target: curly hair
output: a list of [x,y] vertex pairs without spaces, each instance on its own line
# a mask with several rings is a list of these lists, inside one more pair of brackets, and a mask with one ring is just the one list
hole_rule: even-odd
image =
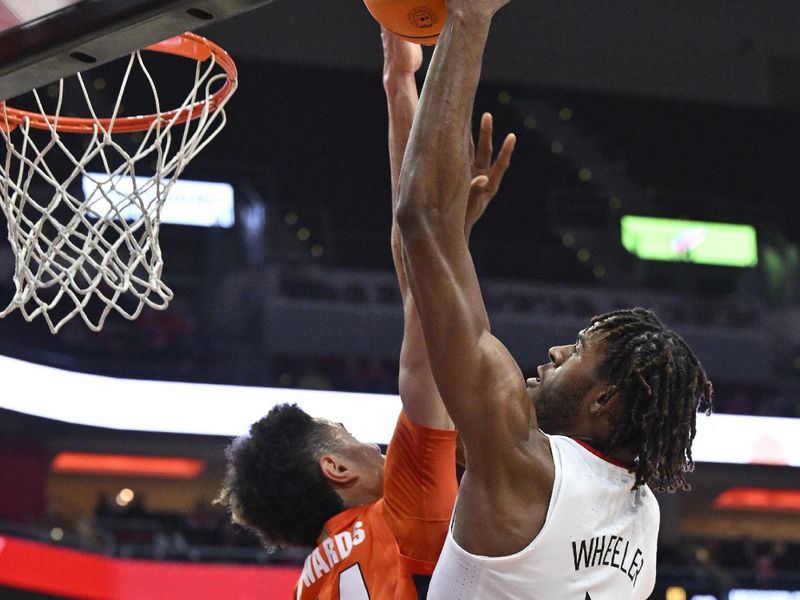
[[265,416],[251,426],[249,435],[233,441],[226,450],[227,472],[223,485],[215,502],[223,506],[230,512],[232,520],[257,534],[266,547],[292,545],[313,547],[326,521],[344,509],[343,501],[322,475],[318,463],[320,455],[333,450],[333,437],[325,424],[316,421],[296,405],[283,404],[275,407]]
[[609,395],[617,395],[621,402],[613,418],[611,435],[606,446],[608,450],[625,447],[634,448],[638,457],[635,468],[636,486],[648,482],[660,491],[689,490],[690,486],[683,475],[693,470],[691,447],[696,433],[696,417],[700,405],[704,403],[707,416],[712,412],[712,385],[698,359],[682,338],[665,327],[652,311],[642,308],[612,311],[592,318],[591,335],[599,334],[603,342],[605,356],[599,372],[610,384]]

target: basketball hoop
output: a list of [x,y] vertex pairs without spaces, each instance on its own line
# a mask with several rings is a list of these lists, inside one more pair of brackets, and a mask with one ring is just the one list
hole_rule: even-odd
[[[76,75],[90,117],[62,115],[64,80],[59,81],[53,95],[56,109],[47,111],[39,93],[33,89],[36,111],[14,109],[0,101],[0,134],[6,146],[6,158],[0,162],[0,195],[15,259],[15,296],[0,314],[0,319],[18,308],[27,322],[42,315],[53,333],[78,314],[92,331],[99,331],[113,309],[130,321],[138,317],[145,305],[161,310],[167,307],[174,294],[161,279],[163,263],[158,239],[161,209],[174,182],[187,165],[226,125],[224,106],[237,88],[236,65],[224,50],[200,36],[187,32],[144,49],[195,60],[194,85],[177,108],[162,111],[156,86],[139,51],[131,54],[109,118],[98,117],[83,74]],[[151,115],[121,116],[122,99],[134,71],[144,76],[144,90],[137,90],[137,98],[149,93],[155,108]],[[65,142],[66,134],[80,134],[84,147],[79,153]],[[148,166],[154,174],[142,176]]]

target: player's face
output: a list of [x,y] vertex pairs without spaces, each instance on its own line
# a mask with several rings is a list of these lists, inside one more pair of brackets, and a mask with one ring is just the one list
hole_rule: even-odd
[[378,445],[360,442],[350,433],[342,423],[325,421],[331,428],[332,433],[336,447],[336,453],[346,457],[358,472],[361,485],[367,490],[382,494],[383,488],[383,475],[385,463],[385,459]]
[[604,357],[602,342],[589,328],[578,333],[575,343],[566,345],[552,347],[549,351],[550,362],[538,367],[538,377],[527,379],[527,387],[535,408],[540,429],[550,434],[578,435],[582,432],[575,430],[587,412],[587,399],[594,398],[595,392],[606,386],[597,373]]
[[347,448],[352,453],[363,458],[364,462],[383,465],[385,460],[380,448],[377,444],[364,443],[355,438],[342,423],[330,423],[334,429],[334,435],[342,446]]

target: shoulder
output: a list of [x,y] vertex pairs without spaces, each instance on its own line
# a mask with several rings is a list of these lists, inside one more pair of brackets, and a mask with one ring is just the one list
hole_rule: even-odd
[[648,485],[645,484],[638,487],[635,491],[637,496],[644,508],[649,514],[654,521],[658,522],[660,519],[660,506],[656,497],[652,490]]
[[[447,472],[452,469],[454,478],[455,454],[457,434],[455,430],[430,428],[416,423],[409,418],[404,411],[401,411],[387,451],[385,476],[388,486],[397,479],[404,488],[409,487],[409,492],[418,493],[418,486],[425,482],[435,482],[441,478],[447,479]],[[433,487],[441,487],[441,482]]]

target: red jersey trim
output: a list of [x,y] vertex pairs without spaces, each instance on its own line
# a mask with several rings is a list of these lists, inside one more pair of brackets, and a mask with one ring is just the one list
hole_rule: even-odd
[[625,469],[629,471],[630,467],[617,460],[607,456],[602,453],[584,441],[574,438],[570,438],[591,453],[605,461],[611,464]]

